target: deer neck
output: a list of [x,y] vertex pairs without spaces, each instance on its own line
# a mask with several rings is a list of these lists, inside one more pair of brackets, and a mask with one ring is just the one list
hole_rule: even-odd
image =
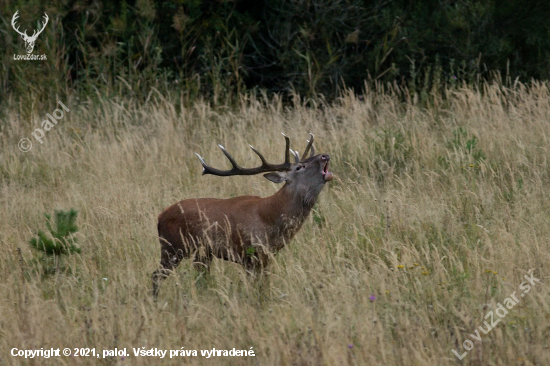
[[309,213],[316,202],[319,192],[312,192],[306,188],[300,189],[290,186],[287,182],[279,191],[273,195],[264,199],[264,203],[261,208],[262,216],[267,219],[274,225],[278,227],[280,232],[287,232],[291,236],[300,228]]

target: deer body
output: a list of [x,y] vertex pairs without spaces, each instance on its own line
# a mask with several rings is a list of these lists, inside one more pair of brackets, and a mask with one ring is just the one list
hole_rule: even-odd
[[[197,267],[204,266],[208,269],[213,256],[243,265],[249,271],[257,272],[268,265],[271,254],[281,250],[295,235],[307,217],[325,183],[332,179],[332,173],[328,172],[329,155],[313,155],[306,159],[300,159],[295,152],[296,164],[290,164],[287,151],[285,163],[277,166],[266,163],[261,154],[254,150],[261,157],[263,164],[261,168],[246,169],[240,168],[222,146],[222,151],[227,155],[234,168],[230,171],[222,171],[209,167],[199,155],[204,168],[203,174],[211,174],[224,176],[241,174],[248,175],[271,171],[264,177],[277,183],[285,182],[284,186],[276,193],[269,197],[245,196],[227,199],[205,198],[183,200],[165,209],[158,217],[158,230],[161,247],[161,268],[153,273],[153,290],[156,297],[158,293],[158,286],[179,263],[184,258],[192,258]],[[312,145],[313,135],[304,155]]]

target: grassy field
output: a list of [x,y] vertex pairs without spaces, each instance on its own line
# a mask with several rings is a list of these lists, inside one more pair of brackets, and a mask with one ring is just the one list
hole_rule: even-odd
[[[56,105],[26,120],[13,109],[5,110],[0,135],[0,280],[0,365],[147,365],[152,364],[235,365],[550,365],[549,339],[550,333],[550,250],[550,93],[548,84],[520,85],[510,88],[485,84],[481,92],[468,88],[446,91],[446,98],[432,97],[429,105],[421,106],[404,91],[368,92],[363,96],[345,95],[332,105],[285,107],[280,100],[259,101],[243,99],[241,107],[214,109],[201,102],[179,112],[174,103],[159,96],[143,106],[112,100],[93,104],[75,100],[61,101],[71,110],[38,143],[30,134]],[[225,178],[201,175],[201,167],[193,152],[199,152],[212,166],[223,167],[228,163],[216,144],[221,143],[246,167],[259,163],[247,144],[257,147],[270,161],[281,161],[284,144],[281,131],[291,137],[292,148],[303,151],[309,131],[315,134],[317,151],[330,153],[335,179],[327,184],[315,209],[291,244],[276,255],[268,286],[260,286],[234,264],[215,260],[210,276],[198,276],[189,262],[183,262],[162,286],[158,302],[152,301],[150,277],[161,259],[155,220],[163,208],[185,198],[249,195],[271,196],[279,187],[260,176]],[[46,228],[43,214],[72,208],[78,210],[78,239],[82,252],[61,259],[59,273],[48,274],[49,265],[27,243],[38,231]],[[104,358],[82,357],[25,358],[11,356],[12,349],[95,348],[96,352],[126,348],[129,355]],[[197,350],[198,356],[135,357],[132,348],[169,350]],[[251,350],[255,357],[202,357],[200,350]],[[18,150],[18,141],[26,136],[34,143],[30,153]],[[535,277],[528,293],[524,293],[527,273]],[[479,328],[490,324],[500,320],[486,335]],[[461,355],[467,353],[460,362],[452,350]]]

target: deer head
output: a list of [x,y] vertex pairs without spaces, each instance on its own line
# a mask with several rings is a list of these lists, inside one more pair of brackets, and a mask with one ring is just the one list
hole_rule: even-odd
[[28,54],[32,53],[38,35],[40,35],[45,28],[47,24],[49,19],[47,14],[45,12],[44,18],[44,22],[41,29],[38,31],[34,30],[32,36],[27,36],[27,29],[23,32],[19,31],[19,26],[16,27],[16,21],[18,17],[19,19],[18,10],[13,16],[11,23],[14,30],[21,35],[25,43],[25,47]]

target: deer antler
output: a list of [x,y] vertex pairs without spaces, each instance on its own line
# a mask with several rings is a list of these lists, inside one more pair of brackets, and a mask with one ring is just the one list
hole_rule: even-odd
[[230,154],[226,150],[222,145],[218,145],[231,164],[233,169],[227,170],[221,170],[208,166],[203,158],[199,154],[195,153],[199,159],[203,167],[202,175],[209,174],[219,176],[248,175],[253,175],[265,172],[281,171],[285,171],[289,170],[291,166],[290,159],[290,142],[288,137],[283,134],[286,142],[285,155],[285,162],[281,164],[271,164],[266,161],[262,154],[258,152],[255,148],[249,145],[253,151],[257,154],[262,162],[261,166],[253,168],[244,168],[240,167]]
[[26,40],[28,39],[33,40],[37,38],[39,34],[43,33],[42,32],[45,28],[49,20],[49,16],[45,13],[44,18],[45,20],[43,24],[41,29],[38,31],[34,30],[32,36],[28,36],[26,28],[24,32],[19,31],[19,26],[16,27],[16,21],[19,17],[18,11],[16,11],[12,18],[12,22],[11,23],[14,30],[18,33]]
[[16,29],[16,21],[18,17],[19,19],[18,11],[16,11],[12,18],[12,22],[11,23],[14,30],[23,37],[28,37],[28,35],[26,33],[27,30],[23,33],[19,31],[19,27],[18,25]]
[[42,32],[45,28],[48,22],[49,18],[46,12],[44,16],[45,20],[43,24],[42,29],[41,29],[37,32],[36,30],[34,31],[32,36],[29,38],[37,38],[39,34],[43,33]]

